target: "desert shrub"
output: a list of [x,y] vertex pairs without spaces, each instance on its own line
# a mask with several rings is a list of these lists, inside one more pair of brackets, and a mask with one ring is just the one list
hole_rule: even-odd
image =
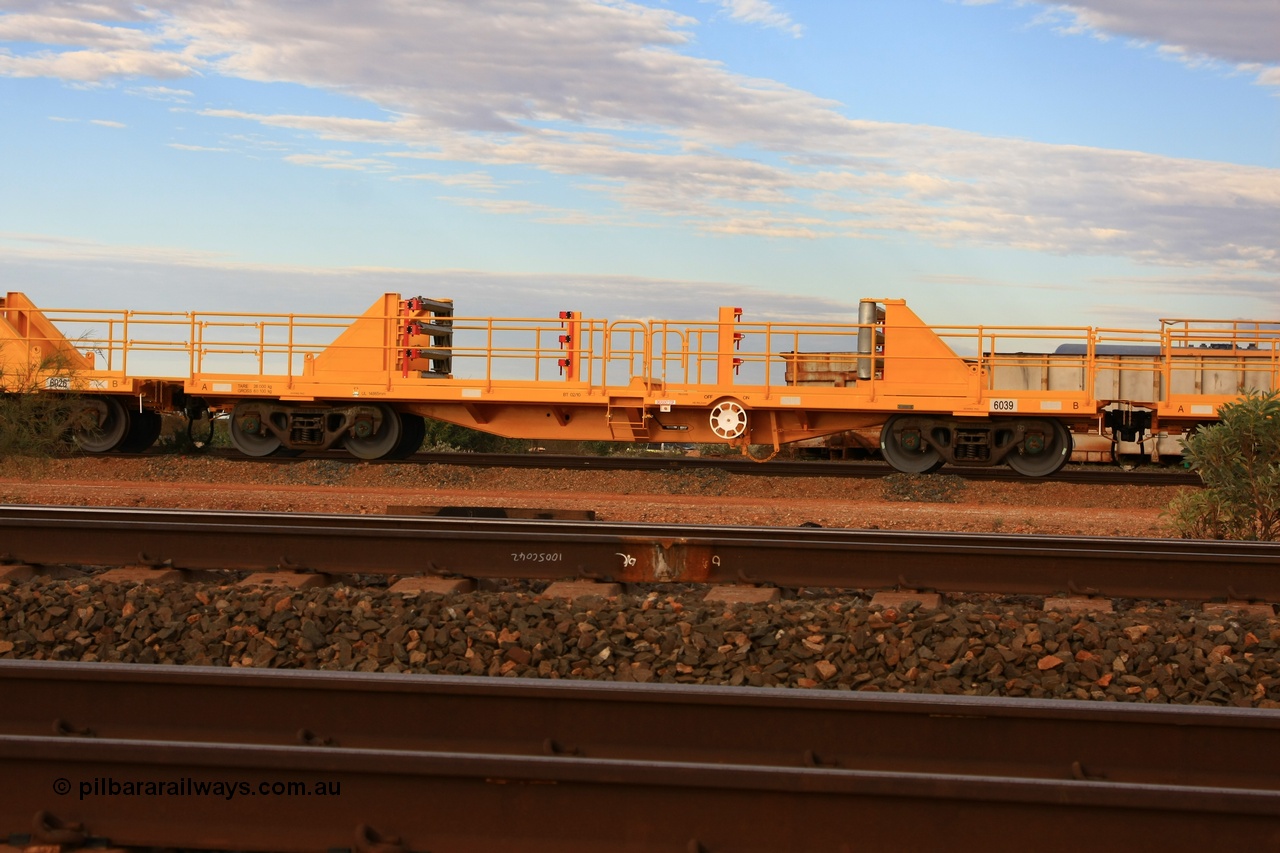
[[1179,495],[1169,506],[1166,515],[1172,528],[1183,538],[1250,540],[1274,540],[1280,537],[1280,392],[1263,393],[1250,391],[1237,401],[1221,407],[1219,423],[1202,426],[1187,439],[1184,458],[1205,482],[1202,490]]
[[741,455],[741,451],[738,447],[734,447],[724,443],[706,443],[695,445],[695,449],[700,456],[707,457],[716,457],[737,456]]
[[518,453],[527,450],[529,442],[495,435],[445,422],[427,418],[426,423],[427,430],[423,445],[428,451],[443,452],[455,451],[483,453]]
[[613,455],[619,445],[615,442],[600,440],[584,440],[579,443],[579,452],[584,455],[601,456],[608,456]]
[[47,456],[68,450],[74,446],[71,431],[85,415],[84,409],[77,404],[75,395],[42,391],[43,383],[50,377],[62,378],[71,386],[73,378],[65,360],[55,353],[39,363],[28,364],[0,363],[0,426],[0,457],[23,456]]

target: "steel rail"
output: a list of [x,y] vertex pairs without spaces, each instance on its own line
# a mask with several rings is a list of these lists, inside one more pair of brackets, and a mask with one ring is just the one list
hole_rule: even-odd
[[[874,461],[852,462],[821,460],[773,460],[761,462],[736,456],[720,457],[599,457],[533,453],[523,454],[419,453],[409,458],[416,463],[493,467],[554,468],[577,470],[636,470],[641,471],[720,470],[735,474],[756,476],[811,477],[838,477],[854,479],[876,479],[899,473],[885,463]],[[1128,471],[1115,467],[1096,465],[1091,467],[1065,468],[1045,480],[1089,484],[1126,485],[1203,485],[1201,478],[1193,473],[1178,471]],[[1041,482],[1004,467],[968,467],[949,465],[937,471],[936,475],[951,475],[974,481],[1005,481],[1025,483]]]
[[[1270,791],[919,773],[404,751],[13,736],[0,735],[1,813],[13,841],[45,845],[237,850],[461,853],[583,851],[708,851],[857,850],[870,838],[892,838],[906,848],[969,851],[1024,851],[1030,838],[1041,851],[1079,851],[1081,834],[1112,849],[1212,850],[1228,838],[1235,849],[1272,850],[1280,839],[1280,796]],[[59,783],[70,787],[65,798],[51,792]]]
[[[1135,708],[1114,705],[703,688],[284,672],[191,671],[184,668],[63,665],[29,677],[25,688],[41,696],[39,681],[67,681],[84,695],[73,704],[87,711],[96,690],[139,690],[132,706],[169,724],[145,737],[14,734],[11,702],[0,730],[0,837],[15,845],[42,844],[313,851],[347,847],[363,853],[588,850],[854,850],[868,837],[889,838],[910,849],[1024,850],[1029,837],[1042,850],[1079,850],[1078,826],[1110,846],[1204,850],[1225,836],[1244,849],[1268,849],[1280,841],[1280,788],[1263,767],[1279,731],[1276,716],[1243,709]],[[838,767],[757,762],[762,741],[778,739],[852,749]],[[291,743],[288,731],[315,699],[341,720],[351,744]],[[485,707],[483,724],[524,727],[439,749],[420,733],[443,725],[446,740],[467,723],[427,712]],[[580,738],[582,749],[535,756],[519,736],[549,724]],[[1072,754],[1097,750],[1105,780],[1060,765],[1047,777],[1036,761]],[[257,727],[247,709],[222,719],[218,711],[268,698]],[[196,687],[220,683],[228,695],[211,707]],[[1012,760],[1008,766],[980,761],[984,747]],[[245,742],[235,725],[246,725],[261,742]],[[167,698],[154,690],[161,682],[179,686]],[[69,679],[70,672],[102,668],[102,674]],[[1032,750],[1018,773],[1017,746]],[[125,720],[127,708],[98,711]],[[1231,767],[1251,752],[1241,773]]]
[[[477,453],[421,452],[400,460],[359,460],[342,450],[287,457],[275,456],[247,457],[237,452],[215,449],[207,452],[218,457],[251,463],[285,465],[300,464],[319,459],[353,465],[369,464],[373,465],[434,464],[468,467],[619,471],[701,471],[716,470],[739,475],[760,476],[873,479],[898,473],[885,463],[872,461],[774,460],[759,462],[738,456],[685,457],[655,456],[592,456],[534,453]],[[1201,478],[1197,474],[1181,471],[1129,471],[1099,464],[1089,467],[1068,467],[1043,480],[1030,479],[1005,467],[977,468],[947,466],[936,473],[977,481],[1004,481],[1030,483],[1053,481],[1096,485],[1203,486]],[[112,453],[112,457],[143,456],[150,458],[161,454],[152,451],[138,454]],[[100,459],[102,454],[81,454]]]
[[1280,601],[1280,543],[1033,536],[807,528],[778,528],[520,520],[11,506],[0,508],[0,563],[172,566],[176,568],[255,571],[285,569],[334,574],[437,574],[510,579],[592,578],[630,583],[772,583],[778,586],[1045,595],[1063,593],[1130,598]]
[[345,748],[488,753],[788,767],[810,767],[1117,782],[1280,791],[1274,756],[1280,753],[1280,714],[1256,709],[858,692],[421,675],[0,660],[0,692],[23,699],[0,706],[0,733],[27,736],[65,735],[112,739],[334,746]]

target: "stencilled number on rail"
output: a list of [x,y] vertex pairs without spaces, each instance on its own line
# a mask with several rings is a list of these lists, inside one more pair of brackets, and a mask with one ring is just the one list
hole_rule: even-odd
[[563,554],[556,552],[512,552],[513,562],[531,562],[544,563],[561,562],[563,559]]
[[996,412],[1013,412],[1017,411],[1017,401],[1014,399],[993,399],[989,401],[990,405],[989,411]]
[[71,386],[70,377],[48,377],[46,381],[46,388],[54,390],[70,390]]

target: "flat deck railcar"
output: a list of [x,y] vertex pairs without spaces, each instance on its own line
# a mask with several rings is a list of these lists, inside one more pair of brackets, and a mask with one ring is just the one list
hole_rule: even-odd
[[155,442],[162,413],[211,411],[229,416],[231,442],[249,456],[343,448],[363,459],[405,456],[420,447],[427,417],[518,439],[722,443],[767,456],[785,445],[851,432],[874,436],[885,459],[900,472],[928,472],[946,464],[974,466],[1006,465],[1030,477],[1051,475],[1070,459],[1077,441],[1092,435],[1171,449],[1188,430],[1217,418],[1218,408],[1248,390],[1271,391],[1280,380],[1280,322],[1165,320],[1154,330],[1027,326],[929,326],[900,299],[862,299],[856,322],[821,324],[747,321],[738,308],[723,307],[714,321],[590,319],[568,310],[541,319],[456,316],[452,300],[384,294],[360,315],[286,314],[39,309],[23,294],[10,292],[0,304],[0,368],[4,391],[74,394],[89,419],[75,437],[86,451],[138,450]]

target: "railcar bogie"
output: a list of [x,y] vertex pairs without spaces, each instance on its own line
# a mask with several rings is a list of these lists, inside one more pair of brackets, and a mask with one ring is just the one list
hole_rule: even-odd
[[[372,459],[394,456],[398,453],[413,453],[425,435],[425,424],[419,416],[401,414],[385,403],[329,406],[292,404],[267,399],[236,402],[232,408],[229,421],[229,434],[233,445],[244,454],[258,457],[290,452],[322,451],[341,446],[357,458]],[[416,434],[417,444],[412,443]]]
[[1005,464],[1028,477],[1043,477],[1057,472],[1070,459],[1072,444],[1071,432],[1057,419],[967,419],[930,416],[897,415],[887,421],[881,432],[880,444],[882,455],[896,470],[906,473],[929,473],[949,464],[965,467],[986,467]]

